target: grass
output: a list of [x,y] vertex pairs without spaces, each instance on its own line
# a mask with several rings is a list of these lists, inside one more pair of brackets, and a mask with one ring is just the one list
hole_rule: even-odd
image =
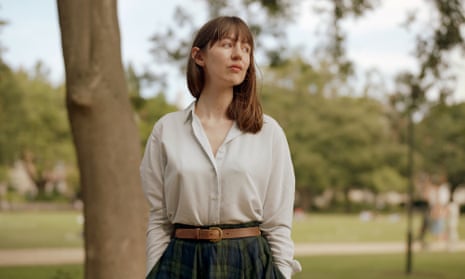
[[4,267],[0,267],[0,278],[11,279],[80,279],[84,278],[83,267],[82,265],[54,265],[50,266],[22,266]]
[[[0,249],[43,248],[59,248],[82,247],[83,243],[82,236],[82,225],[80,221],[80,213],[72,210],[67,212],[0,212]],[[406,223],[405,216],[400,215],[398,220],[388,215],[380,215],[370,222],[362,222],[356,214],[351,215],[333,214],[306,214],[303,219],[295,220],[292,235],[293,239],[297,243],[348,242],[378,242],[405,241],[406,229]],[[465,216],[462,216],[459,225],[459,234],[461,240],[465,239]],[[413,233],[417,234],[420,224],[419,217],[415,215]]]
[[[407,223],[405,216],[380,215],[371,221],[365,222],[361,221],[358,215],[354,214],[350,215],[334,214],[308,214],[302,219],[296,220],[293,225],[292,238],[297,243],[351,242],[388,242],[405,241],[406,237]],[[462,216],[459,222],[459,239],[465,239],[465,216]],[[413,223],[413,231],[415,237],[419,230],[421,221],[419,216],[414,216]]]
[[83,243],[82,236],[82,225],[79,221],[81,214],[77,212],[0,212],[0,249],[40,248],[77,247],[82,247]]
[[[301,263],[303,268],[302,272],[293,277],[295,279],[338,279],[342,278],[347,279],[372,279],[370,278],[382,279],[462,279],[465,271],[465,267],[464,263],[465,253],[462,252],[458,253],[422,253],[414,254],[412,272],[409,276],[405,274],[405,256],[400,254],[372,255],[330,256],[321,256],[303,257],[297,258]],[[19,279],[83,279],[83,270],[82,265],[59,265],[57,266],[38,266],[16,267],[0,267],[0,278]]]
[[373,255],[329,256],[319,256],[299,258],[303,268],[303,272],[298,274],[292,278],[299,279],[305,279],[309,278],[316,279],[363,279],[367,278],[386,279],[408,279],[431,279],[435,278],[446,279],[459,279],[463,278],[465,271],[464,258],[465,260],[465,253],[462,252],[458,253],[422,253],[414,254],[411,274],[407,275],[405,271],[406,269],[405,256],[400,254]]
[[381,241],[399,241],[403,239],[405,230],[405,223],[402,219],[396,222],[389,221],[388,216],[382,216],[369,222],[361,222],[357,215],[318,215],[312,214],[306,216],[305,219],[295,222],[293,229],[293,239],[297,242],[366,242]]

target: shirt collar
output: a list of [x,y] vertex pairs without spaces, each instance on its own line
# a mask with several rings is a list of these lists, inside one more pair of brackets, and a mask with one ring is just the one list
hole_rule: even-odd
[[189,106],[184,109],[185,117],[185,123],[191,122],[192,121],[194,112],[195,104],[196,101],[193,101]]
[[[184,109],[185,117],[185,123],[192,123],[192,121],[194,116],[195,102],[197,101],[193,101],[189,106]],[[243,133],[239,128],[236,121],[234,121],[233,126],[227,136],[225,140],[225,142],[227,142],[242,134]]]

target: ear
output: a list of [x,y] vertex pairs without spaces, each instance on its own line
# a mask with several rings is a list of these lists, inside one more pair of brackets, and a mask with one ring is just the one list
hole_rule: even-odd
[[198,66],[203,67],[205,64],[204,60],[203,53],[198,47],[193,47],[191,51],[191,56],[192,58]]

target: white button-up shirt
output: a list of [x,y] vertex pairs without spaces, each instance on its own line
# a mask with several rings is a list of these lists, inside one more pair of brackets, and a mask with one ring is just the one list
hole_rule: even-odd
[[291,237],[295,183],[293,167],[285,134],[277,122],[265,114],[263,128],[256,134],[241,132],[234,123],[215,156],[199,119],[194,112],[195,105],[193,102],[186,110],[167,114],[156,123],[148,140],[140,169],[143,188],[150,206],[150,215],[147,234],[147,273],[155,265],[167,247],[171,237],[174,223],[201,226],[223,224],[236,224],[257,221],[261,222],[260,228],[270,245],[274,261],[282,273],[288,278],[295,272],[300,271],[300,264],[293,259],[294,246]]

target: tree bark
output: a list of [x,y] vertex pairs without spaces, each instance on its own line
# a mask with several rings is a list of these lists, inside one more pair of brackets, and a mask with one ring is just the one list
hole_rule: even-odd
[[67,94],[66,103],[78,159],[83,195],[85,224],[84,225],[85,247],[85,279],[136,278],[143,278],[145,274],[145,234],[147,206],[140,187],[139,166],[141,154],[139,136],[130,102],[121,59],[120,36],[117,15],[117,0],[57,0],[63,53],[65,65]]

